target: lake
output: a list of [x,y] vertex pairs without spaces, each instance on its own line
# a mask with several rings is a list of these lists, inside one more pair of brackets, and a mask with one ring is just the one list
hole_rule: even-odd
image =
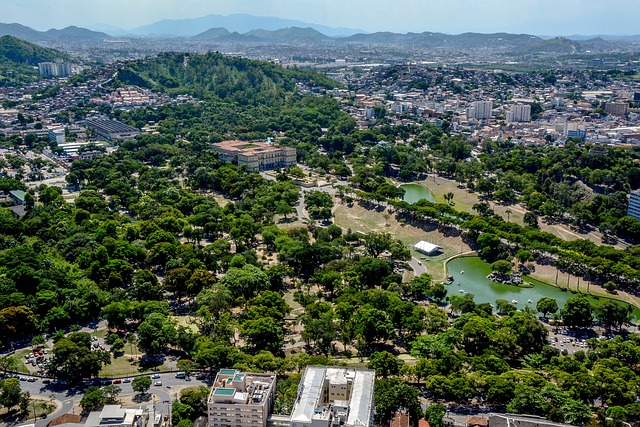
[[[451,260],[447,265],[448,275],[453,277],[453,283],[446,286],[449,295],[469,293],[473,294],[475,303],[488,303],[495,304],[496,299],[503,299],[509,302],[517,301],[514,305],[521,309],[528,305],[534,310],[538,300],[543,297],[550,297],[556,299],[559,308],[562,308],[568,299],[575,295],[574,292],[563,290],[554,286],[529,277],[524,277],[525,281],[532,283],[535,287],[525,288],[493,282],[485,277],[492,272],[490,264],[477,257],[461,257]],[[597,303],[607,298],[586,295],[591,303]],[[640,309],[634,307],[633,314],[634,322],[640,318]],[[586,290],[587,283],[585,282],[580,285]]]
[[415,203],[421,199],[425,199],[430,202],[435,203],[435,199],[431,193],[428,189],[420,185],[416,184],[404,184],[399,187],[405,190],[405,194],[403,200],[409,203]]

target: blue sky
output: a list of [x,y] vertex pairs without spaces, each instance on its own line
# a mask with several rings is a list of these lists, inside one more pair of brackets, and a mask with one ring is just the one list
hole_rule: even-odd
[[335,27],[356,28],[371,32],[377,31],[412,32],[433,31],[455,34],[468,31],[526,33],[539,35],[602,34],[630,35],[640,33],[640,0],[179,0],[0,0],[0,23],[17,22],[41,30],[75,25],[87,27],[96,24],[108,24],[128,29],[166,19],[194,18],[210,14],[226,15],[240,13],[293,19]]

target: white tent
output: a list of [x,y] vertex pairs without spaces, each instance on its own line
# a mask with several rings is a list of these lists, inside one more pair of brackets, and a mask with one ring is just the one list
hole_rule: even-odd
[[416,250],[425,254],[430,255],[440,250],[442,248],[434,244],[425,241],[421,241],[414,245],[414,247]]

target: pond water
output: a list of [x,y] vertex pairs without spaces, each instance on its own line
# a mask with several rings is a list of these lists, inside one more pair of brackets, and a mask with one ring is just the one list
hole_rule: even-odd
[[400,188],[405,189],[405,194],[403,200],[409,203],[415,203],[422,199],[425,199],[430,202],[435,203],[435,199],[431,193],[428,189],[420,185],[416,184],[405,184],[400,186]]
[[[445,287],[450,295],[469,293],[473,294],[475,303],[488,303],[495,304],[496,299],[504,299],[522,309],[528,305],[534,310],[538,300],[543,297],[550,297],[556,299],[559,308],[562,308],[568,299],[576,294],[573,292],[564,290],[529,277],[524,276],[524,280],[533,284],[532,288],[523,288],[491,281],[485,277],[492,272],[490,264],[477,257],[462,257],[451,260],[447,265],[448,275],[453,277],[453,283]],[[602,297],[586,296],[593,305],[606,299]],[[640,309],[634,308],[632,315],[635,323],[640,317]],[[580,285],[586,290],[587,283],[585,282]]]

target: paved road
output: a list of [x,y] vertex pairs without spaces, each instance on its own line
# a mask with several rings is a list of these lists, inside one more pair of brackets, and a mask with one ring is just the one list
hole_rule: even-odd
[[424,265],[423,262],[414,257],[408,262],[411,267],[413,270],[415,276],[418,276],[424,273],[427,273],[427,269]]
[[[22,391],[28,392],[34,397],[38,397],[46,399],[54,399],[60,403],[60,408],[46,418],[37,420],[35,427],[44,427],[52,420],[64,414],[71,412],[74,407],[74,403],[78,404],[83,395],[83,390],[78,388],[68,389],[58,385],[47,385],[43,384],[41,378],[34,382],[22,381],[20,383]],[[159,373],[160,378],[153,378],[154,385],[157,381],[162,381],[162,386],[158,386],[152,385],[149,391],[153,396],[149,402],[142,403],[143,406],[153,403],[156,413],[166,414],[170,414],[172,402],[178,398],[179,392],[184,387],[204,385],[209,386],[204,382],[193,378],[189,381],[182,379],[175,378],[175,373],[167,373],[165,374]],[[130,383],[121,383],[116,385],[121,388],[121,396],[135,394]]]

